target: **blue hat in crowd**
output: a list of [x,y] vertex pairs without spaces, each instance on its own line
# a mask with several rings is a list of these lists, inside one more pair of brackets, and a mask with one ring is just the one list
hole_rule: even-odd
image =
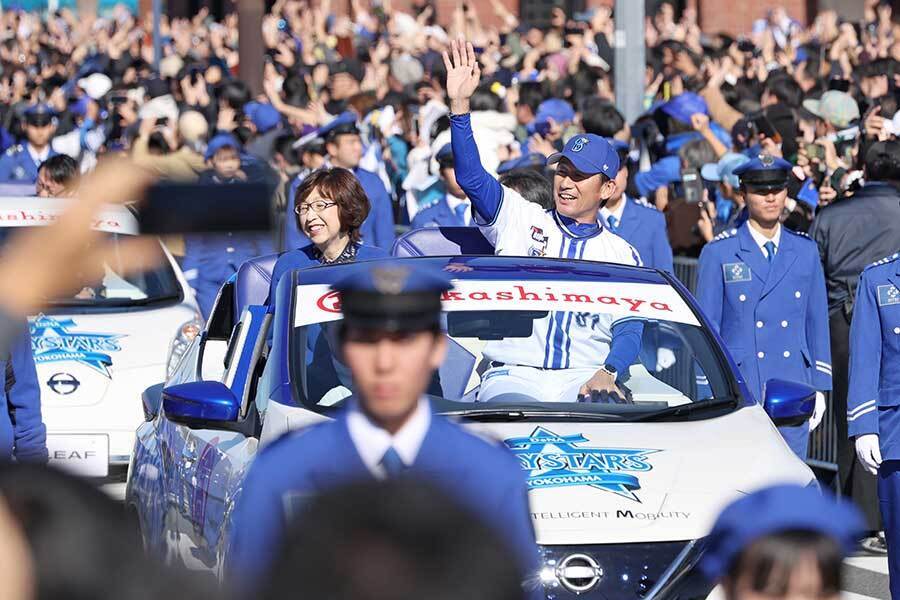
[[579,172],[591,175],[601,173],[614,180],[619,170],[619,160],[617,152],[607,140],[600,136],[593,134],[578,134],[569,139],[562,152],[557,153],[548,158],[548,164],[555,164],[564,158],[568,159]]
[[263,134],[275,128],[281,121],[281,114],[269,103],[249,102],[244,106],[243,111],[246,116],[251,120],[256,128],[258,133]]
[[738,176],[741,185],[759,189],[781,189],[787,186],[789,174],[794,165],[784,159],[763,153],[734,169],[733,174]]
[[388,331],[417,331],[436,329],[440,326],[441,294],[453,287],[446,272],[408,261],[394,260],[359,262],[348,268],[349,273],[332,285],[332,289],[341,293],[341,307],[345,324],[350,327]]
[[53,108],[44,103],[39,103],[28,107],[24,112],[24,115],[28,123],[39,126],[50,124],[57,115]]
[[735,188],[739,188],[739,180],[738,176],[734,174],[735,169],[750,161],[749,157],[743,154],[729,152],[722,156],[717,163],[709,163],[702,166],[701,173],[702,178],[711,182],[724,182]]
[[659,108],[671,117],[684,124],[691,124],[691,116],[697,113],[708,114],[708,107],[706,102],[702,97],[695,93],[691,92],[685,92],[674,97]]
[[229,133],[222,133],[213,137],[210,141],[208,145],[204,156],[205,160],[209,160],[220,150],[224,148],[233,148],[239,151],[241,150],[241,145],[238,139],[233,135]]
[[538,125],[548,123],[551,119],[556,123],[564,123],[573,121],[575,117],[575,112],[572,106],[567,101],[556,98],[551,98],[540,103],[534,119],[527,127],[528,134],[534,134],[538,129]]
[[699,566],[704,575],[711,581],[718,581],[727,573],[743,550],[759,538],[786,531],[810,531],[830,537],[839,543],[845,555],[853,552],[864,530],[863,521],[858,511],[852,504],[845,502],[840,503],[829,493],[823,493],[816,488],[793,485],[778,485],[749,494],[728,505],[719,516],[707,540],[707,548]]
[[356,114],[351,111],[345,111],[323,126],[318,129],[318,135],[326,140],[330,140],[341,134],[360,134],[356,124],[357,120]]
[[454,168],[454,160],[451,143],[447,143],[440,148],[435,155],[435,158],[440,168]]
[[508,160],[500,163],[496,170],[497,174],[503,174],[516,169],[538,168],[543,169],[547,164],[547,158],[543,155],[539,153],[529,153],[517,158]]

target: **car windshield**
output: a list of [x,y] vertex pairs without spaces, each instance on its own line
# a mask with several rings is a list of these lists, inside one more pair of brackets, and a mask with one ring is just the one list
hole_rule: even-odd
[[[736,401],[720,352],[680,294],[668,284],[602,281],[510,281],[463,279],[455,281],[453,290],[444,294],[442,328],[450,343],[446,359],[427,390],[443,412],[502,414],[542,412],[605,416],[630,420],[650,415],[692,412],[694,408]],[[339,404],[354,391],[351,376],[334,351],[340,331],[340,298],[325,285],[297,286],[291,351],[298,398],[315,411]],[[582,395],[580,388],[608,361],[622,363],[617,394]]]
[[[51,307],[69,308],[86,307],[125,307],[150,305],[156,303],[181,299],[181,289],[174,271],[168,262],[164,262],[155,268],[135,274],[126,275],[118,261],[114,259],[103,264],[103,278],[95,284],[75,291],[71,296],[54,298],[48,302]],[[102,243],[112,242],[115,248],[120,241],[132,237],[126,234],[112,233],[103,233]],[[17,230],[23,230],[22,226],[13,228],[0,228],[0,247],[4,246],[9,237]]]

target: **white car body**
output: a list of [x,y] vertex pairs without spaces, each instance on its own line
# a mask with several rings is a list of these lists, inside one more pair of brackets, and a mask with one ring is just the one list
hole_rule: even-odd
[[[150,303],[145,306],[112,307],[86,304],[72,307],[54,306],[29,318],[36,369],[41,391],[42,418],[47,428],[47,441],[51,463],[83,476],[108,478],[122,483],[134,444],[135,430],[143,420],[140,396],[144,389],[166,377],[167,362],[174,338],[186,323],[198,322],[199,312],[191,290],[172,256],[163,248],[165,264],[161,267],[178,291],[178,299]],[[14,198],[0,198],[0,229],[47,225],[66,208],[67,200],[30,197]],[[96,220],[94,228],[110,234],[136,235],[139,229],[135,217],[125,206],[111,207]],[[117,298],[140,299],[139,290],[111,271],[104,278],[105,289],[116,288]]]

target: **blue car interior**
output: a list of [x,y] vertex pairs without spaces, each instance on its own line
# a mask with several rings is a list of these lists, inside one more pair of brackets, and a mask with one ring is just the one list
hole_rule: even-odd
[[479,229],[472,227],[428,227],[409,231],[396,239],[391,253],[398,257],[425,256],[487,255],[494,255],[494,247],[484,236]]

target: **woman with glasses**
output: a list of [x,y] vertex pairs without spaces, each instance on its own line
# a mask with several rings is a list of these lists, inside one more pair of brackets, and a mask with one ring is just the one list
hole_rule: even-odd
[[351,262],[388,256],[387,251],[361,243],[360,228],[370,210],[370,203],[362,187],[351,171],[341,168],[319,169],[312,173],[302,182],[295,195],[294,213],[299,230],[311,240],[312,244],[286,252],[278,258],[273,269],[269,298],[269,312],[274,312],[275,290],[282,275],[290,270],[320,264],[333,264]]

